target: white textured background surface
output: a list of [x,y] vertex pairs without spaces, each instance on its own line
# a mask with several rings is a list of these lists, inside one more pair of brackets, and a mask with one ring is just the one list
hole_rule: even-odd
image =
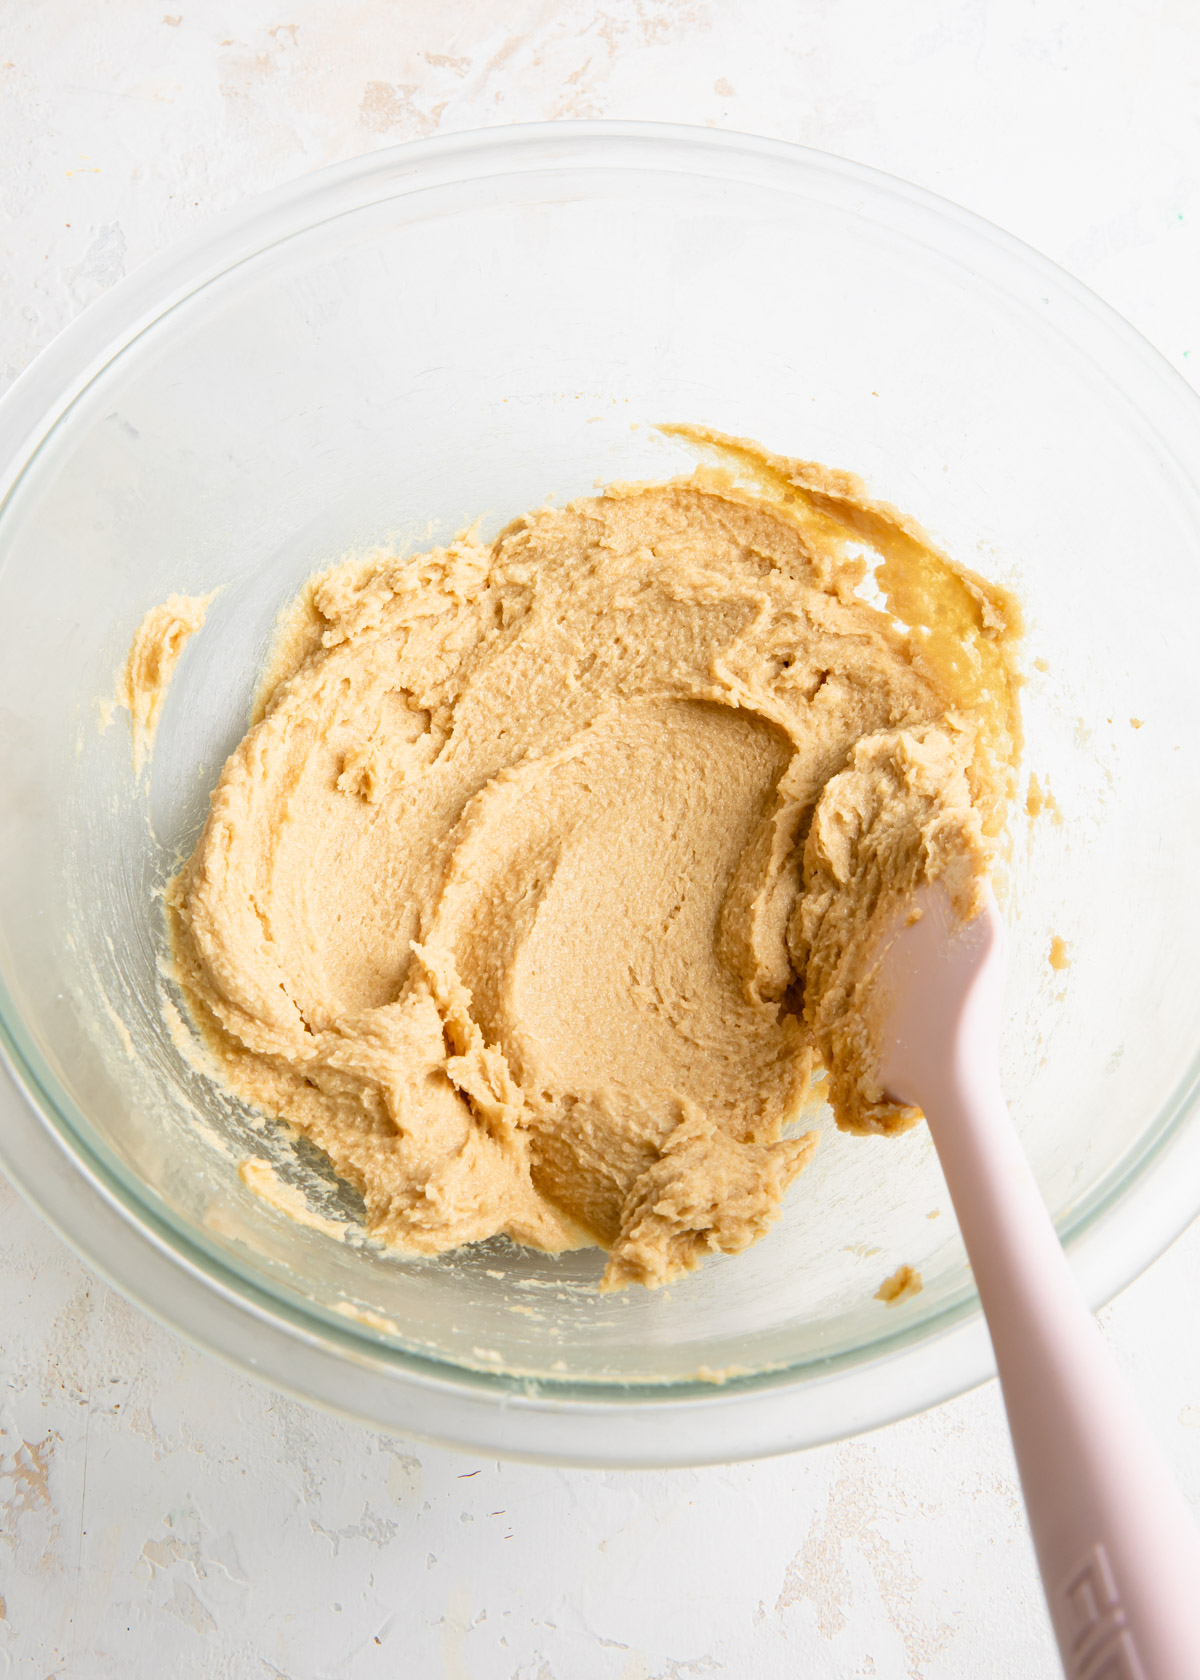
[[[759,1466],[652,1475],[565,1472],[481,1463],[379,1437],[266,1393],[184,1347],[97,1282],[0,1182],[0,1674],[69,1680],[443,1680],[826,1680],[1049,1680],[1056,1674],[995,1386],[870,1438]],[[120,275],[217,209],[326,162],[435,131],[541,118],[600,116],[673,119],[757,131],[857,158],[940,191],[1017,233],[1093,285],[1187,373],[1200,361],[1200,10],[1189,0],[746,0],[8,0],[0,0],[0,386]],[[1200,1505],[1200,1344],[1194,1304],[1200,1229],[1194,1229],[1105,1315],[1109,1334],[1186,1487]]]

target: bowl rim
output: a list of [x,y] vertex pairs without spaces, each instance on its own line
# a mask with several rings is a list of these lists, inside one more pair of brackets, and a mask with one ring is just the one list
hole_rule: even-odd
[[[762,1456],[837,1439],[905,1417],[974,1386],[995,1369],[976,1294],[968,1290],[930,1319],[833,1358],[802,1361],[716,1385],[697,1379],[649,1384],[524,1377],[436,1358],[327,1312],[285,1286],[252,1278],[186,1228],[102,1143],[23,1031],[14,998],[0,971],[0,1053],[25,1101],[13,1094],[0,1135],[0,1166],[83,1260],[174,1331],[270,1386],[372,1426],[449,1444],[554,1463],[680,1465]],[[1200,397],[1149,343],[1089,289],[1022,242],[947,200],[875,169],[788,142],[679,124],[591,120],[498,126],[385,147],[316,171],[238,205],[152,258],[81,313],[26,369],[0,401],[0,514],[43,446],[86,389],[141,335],[216,279],[275,245],[341,214],[457,181],[563,167],[673,168],[711,179],[724,159],[724,176],[820,185],[852,207],[854,199],[916,215],[943,241],[987,250],[1016,275],[1036,279],[1043,303],[1088,328],[1200,437]],[[1089,1303],[1098,1306],[1139,1275],[1200,1211],[1200,1127],[1186,1124],[1200,1101],[1200,1055],[1155,1123],[1098,1194],[1061,1223],[1064,1240]],[[1154,428],[1178,471],[1172,426]]]

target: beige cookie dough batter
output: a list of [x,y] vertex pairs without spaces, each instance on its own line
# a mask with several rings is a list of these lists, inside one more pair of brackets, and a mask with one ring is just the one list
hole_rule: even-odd
[[[609,1251],[605,1286],[664,1283],[713,1251],[738,1252],[765,1232],[816,1144],[814,1134],[792,1135],[812,1101],[815,1070],[844,1128],[885,1132],[913,1122],[879,1091],[857,1022],[870,932],[916,880],[946,874],[965,912],[977,900],[1004,817],[1018,745],[1012,600],[949,562],[899,513],[872,503],[853,477],[693,431],[719,464],[672,483],[629,486],[515,520],[490,544],[469,535],[424,555],[379,554],[339,564],[305,588],[253,727],[225,765],[200,842],[168,894],[180,981],[237,1094],[300,1127],[363,1194],[371,1233],[402,1250],[429,1255],[500,1233],[548,1251],[597,1242]],[[859,594],[872,572],[878,607]]]

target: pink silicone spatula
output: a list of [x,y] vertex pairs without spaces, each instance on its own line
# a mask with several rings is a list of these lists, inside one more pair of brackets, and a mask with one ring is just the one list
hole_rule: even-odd
[[971,923],[960,922],[943,885],[921,887],[915,902],[921,918],[901,927],[883,955],[876,982],[887,1015],[880,1072],[888,1096],[924,1110],[958,1218],[992,1339],[1037,1559],[1068,1680],[1200,1680],[1200,1541],[1194,1521],[1080,1296],[1000,1091],[998,1048],[1006,957],[1003,925],[993,903]]

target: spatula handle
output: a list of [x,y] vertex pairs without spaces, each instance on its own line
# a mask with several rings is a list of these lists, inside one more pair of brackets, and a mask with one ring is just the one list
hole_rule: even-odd
[[1016,1458],[1050,1612],[1068,1680],[1200,1680],[1200,1539],[1191,1515],[1079,1292],[1003,1100],[992,1046],[973,1044],[967,1029],[936,1088],[926,1089],[923,1103],[960,1223],[993,1342]]

